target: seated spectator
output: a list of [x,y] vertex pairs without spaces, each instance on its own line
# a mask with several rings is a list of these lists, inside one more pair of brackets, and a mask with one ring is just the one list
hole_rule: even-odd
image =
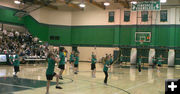
[[7,31],[5,30],[3,30],[3,35],[6,36],[7,35]]

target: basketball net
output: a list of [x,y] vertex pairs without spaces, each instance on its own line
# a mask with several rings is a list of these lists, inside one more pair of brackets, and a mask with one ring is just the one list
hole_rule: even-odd
[[140,40],[140,44],[142,45],[144,41],[145,40]]

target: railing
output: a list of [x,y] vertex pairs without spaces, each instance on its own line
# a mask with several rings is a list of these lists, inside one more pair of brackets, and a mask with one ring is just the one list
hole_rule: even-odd
[[45,56],[24,56],[23,59],[25,61],[46,61],[47,57]]

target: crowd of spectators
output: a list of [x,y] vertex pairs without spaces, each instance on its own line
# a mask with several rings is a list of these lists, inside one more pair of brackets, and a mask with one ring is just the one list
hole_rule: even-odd
[[45,56],[48,54],[46,53],[47,47],[44,45],[40,44],[38,39],[37,37],[33,38],[32,35],[27,32],[10,31],[4,30],[2,31],[0,31],[0,53],[7,54],[15,54],[17,51],[20,52],[20,56]]

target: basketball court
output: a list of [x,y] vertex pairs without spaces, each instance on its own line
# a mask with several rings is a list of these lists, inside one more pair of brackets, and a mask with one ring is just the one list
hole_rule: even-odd
[[179,94],[180,86],[180,4],[180,0],[0,0],[0,94]]
[[[106,94],[152,94],[150,93],[157,94],[164,94],[165,85],[164,80],[168,78],[169,79],[178,79],[180,74],[178,68],[171,68],[163,67],[161,71],[161,73],[157,73],[157,70],[147,66],[143,68],[142,72],[140,73],[137,71],[136,66],[133,66],[127,65],[121,68],[117,65],[114,65],[111,70],[109,74],[109,81],[107,86],[103,84],[102,78],[103,80],[104,76],[104,75],[102,71],[102,66],[101,64],[97,64],[97,71],[96,78],[91,78],[91,72],[89,68],[90,64],[82,62],[80,65],[79,73],[78,75],[74,75],[72,71],[72,69],[68,69],[69,65],[67,63],[66,69],[63,75],[64,75],[64,80],[60,80],[60,85],[64,88],[63,90],[59,90],[55,89],[55,85],[56,83],[54,79],[52,83],[51,84],[50,90],[52,94]],[[0,92],[3,94],[27,94],[38,93],[43,94],[45,93],[46,85],[46,80],[44,72],[46,71],[46,69],[47,65],[41,64],[37,64],[39,65],[25,65],[21,66],[21,73],[19,73],[18,78],[10,76],[13,74],[13,68],[11,67],[2,66],[1,69],[0,85],[1,87]]]

